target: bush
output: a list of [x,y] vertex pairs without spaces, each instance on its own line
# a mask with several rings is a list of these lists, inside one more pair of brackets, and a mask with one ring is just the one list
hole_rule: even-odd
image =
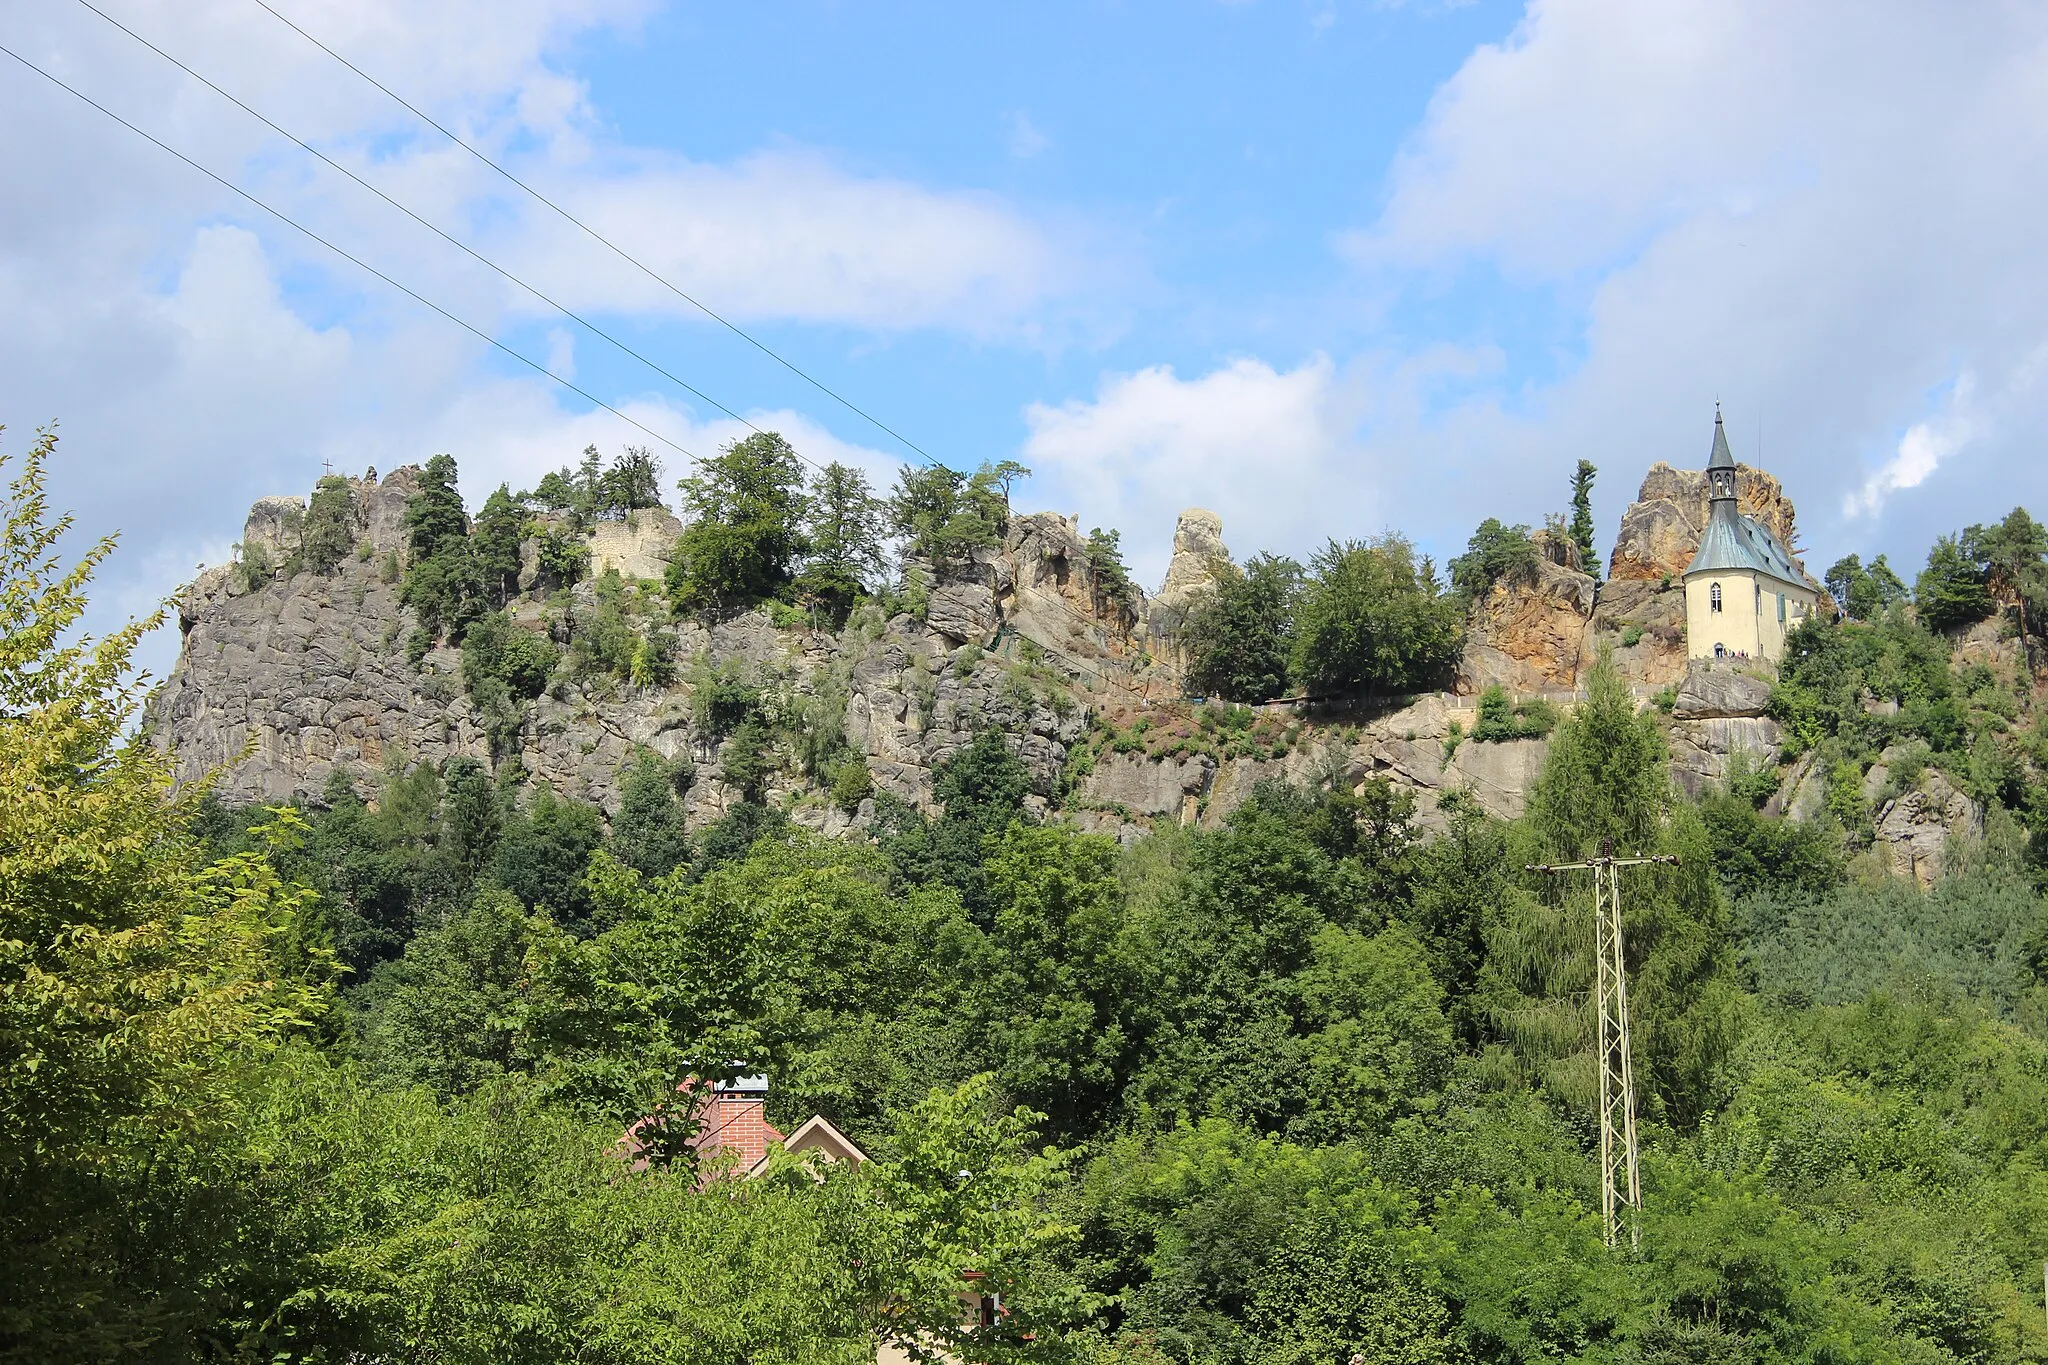
[[1557,723],[1556,711],[1547,701],[1536,699],[1514,704],[1503,688],[1496,684],[1486,689],[1479,699],[1479,716],[1470,735],[1475,741],[1486,742],[1540,738],[1550,733]]
[[856,756],[840,761],[831,769],[829,789],[833,802],[850,815],[873,793],[872,779],[865,762]]
[[1312,694],[1328,697],[1404,692],[1438,684],[1455,663],[1461,641],[1460,604],[1440,594],[1422,571],[1407,540],[1389,534],[1367,542],[1330,543],[1311,563],[1311,577],[1301,595],[1295,616],[1294,672]]

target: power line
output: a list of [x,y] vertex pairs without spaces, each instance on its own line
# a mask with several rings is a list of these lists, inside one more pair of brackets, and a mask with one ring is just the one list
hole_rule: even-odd
[[286,129],[159,46],[111,16],[89,0],[78,0],[78,3],[286,139],[290,141],[486,267],[661,376],[758,433],[762,429],[737,412],[692,385],[578,313],[555,300],[415,212],[299,136]]
[[578,386],[406,286],[203,165],[108,108],[11,49],[0,45],[3,54],[268,214],[434,312],[559,385],[607,411],[688,458],[695,458],[687,448]]
[[931,464],[940,463],[917,444],[878,419],[676,285],[530,185],[274,8],[267,0],[253,0],[264,10],[494,171],[661,286],[772,359],[822,393],[893,438]]

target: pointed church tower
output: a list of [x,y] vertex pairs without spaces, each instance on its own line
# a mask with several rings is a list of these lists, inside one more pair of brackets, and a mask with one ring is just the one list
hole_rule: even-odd
[[1766,527],[1739,513],[1736,467],[1717,403],[1713,441],[1707,468],[1710,512],[1693,562],[1685,574],[1688,658],[1745,658],[1774,661],[1781,656],[1786,634],[1815,610],[1819,592],[1793,563],[1789,552]]

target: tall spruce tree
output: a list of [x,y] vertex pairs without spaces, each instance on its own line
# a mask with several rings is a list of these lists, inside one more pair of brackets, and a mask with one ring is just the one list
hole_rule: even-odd
[[1579,551],[1582,569],[1597,580],[1602,576],[1595,542],[1596,530],[1589,496],[1598,471],[1590,460],[1580,459],[1571,480],[1571,508],[1569,532]]

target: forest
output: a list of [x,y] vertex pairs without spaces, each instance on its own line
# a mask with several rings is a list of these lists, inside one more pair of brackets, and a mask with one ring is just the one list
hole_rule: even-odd
[[[933,1360],[1155,1365],[2048,1361],[2048,868],[2048,730],[2018,684],[1954,665],[1940,624],[1998,608],[1980,532],[1938,545],[1924,614],[1894,575],[1836,565],[1851,612],[1800,628],[1771,700],[1793,750],[1822,754],[1832,777],[1825,812],[1802,824],[1761,814],[1775,780],[1744,767],[1696,802],[1674,789],[1657,707],[1641,711],[1608,661],[1555,729],[1526,816],[1507,822],[1453,797],[1442,834],[1424,839],[1411,796],[1387,784],[1261,787],[1216,830],[1166,829],[1128,846],[1031,813],[1026,772],[998,731],[985,731],[938,773],[939,815],[884,800],[871,838],[823,840],[753,799],[701,832],[683,828],[678,765],[641,754],[613,816],[472,758],[331,784],[317,803],[236,809],[171,774],[133,722],[144,695],[129,662],[151,618],[91,641],[76,630],[108,541],[72,553],[45,493],[46,437],[10,473],[0,583],[0,1359],[30,1361],[864,1362],[886,1341]],[[1595,1132],[1588,888],[1522,869],[1580,857],[1603,844],[1677,859],[1633,874],[1625,918],[1645,1175],[1639,1251],[1605,1245]],[[679,1081],[769,1077],[769,1117],[785,1130],[821,1113],[874,1158],[859,1167],[776,1158],[757,1179],[700,1167],[688,1142],[633,1151],[628,1126],[673,1108]],[[1988,810],[1982,839],[1958,843],[1932,889],[1888,876],[1871,853],[1861,765],[1889,746],[1952,773]],[[776,584],[752,583],[703,484],[698,536],[670,588],[677,610],[793,582],[812,563],[791,552]],[[407,585],[435,631],[492,619],[491,587],[459,547]],[[908,537],[967,534],[994,477],[931,488],[936,513],[899,498]],[[1316,584],[1411,565],[1405,544],[1331,546]],[[1256,689],[1328,656],[1267,643],[1235,654]],[[1294,595],[1298,573],[1267,558],[1244,590]],[[475,685],[517,674],[483,626]],[[958,1301],[969,1272],[1003,1312],[967,1322]],[[424,517],[428,565],[456,533]]]

